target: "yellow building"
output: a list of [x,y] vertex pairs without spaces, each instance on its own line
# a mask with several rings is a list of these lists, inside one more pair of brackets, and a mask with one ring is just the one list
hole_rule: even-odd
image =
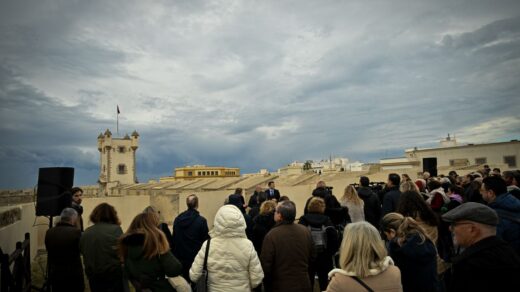
[[240,168],[216,167],[201,165],[194,165],[192,166],[188,166],[177,168],[175,168],[174,177],[162,178],[159,180],[163,181],[179,179],[185,179],[208,178],[215,178],[236,177],[240,176]]

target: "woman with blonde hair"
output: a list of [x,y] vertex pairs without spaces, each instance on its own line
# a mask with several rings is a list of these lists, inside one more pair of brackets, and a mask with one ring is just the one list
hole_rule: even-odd
[[365,220],[364,209],[364,202],[359,196],[354,186],[349,184],[344,190],[344,194],[340,200],[340,205],[343,207],[347,207],[351,222],[357,222]]
[[387,251],[377,229],[369,223],[364,221],[348,224],[345,228],[343,239],[340,250],[340,265],[341,269],[334,269],[329,273],[330,281],[326,291],[331,292],[352,291],[350,292],[382,291],[402,291],[400,270],[394,264],[392,259],[387,255]]
[[402,278],[403,291],[439,291],[439,284],[437,276],[437,252],[434,244],[426,234],[425,230],[411,217],[405,217],[398,213],[388,213],[381,221],[381,230],[389,241],[388,247],[389,253],[396,265],[401,270]]
[[259,254],[261,253],[263,240],[265,236],[275,224],[274,218],[274,214],[276,207],[276,202],[272,200],[267,200],[269,201],[265,201],[260,205],[259,214],[253,219],[254,225],[252,233],[252,241],[257,252]]
[[182,265],[173,255],[170,251],[169,244],[165,235],[158,227],[159,223],[158,217],[152,213],[141,213],[134,218],[127,231],[119,240],[119,251],[120,257],[124,264],[125,271],[136,290],[149,289],[152,291],[175,291],[166,278],[167,277],[175,277],[182,274]]
[[410,180],[406,180],[408,181],[403,181],[400,185],[399,189],[401,193],[403,193],[409,191],[413,191],[419,193],[420,193],[420,191],[418,187],[415,183]]
[[166,223],[161,220],[161,216],[160,211],[156,208],[152,206],[147,206],[143,211],[143,213],[149,213],[156,217],[156,219],[159,223],[158,228],[165,234],[169,244],[170,248],[174,247],[173,246],[173,239],[172,234],[167,223]]

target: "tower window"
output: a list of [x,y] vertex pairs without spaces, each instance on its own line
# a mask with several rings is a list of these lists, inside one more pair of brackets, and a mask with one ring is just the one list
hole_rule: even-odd
[[119,164],[118,167],[118,174],[125,174],[127,173],[127,169],[125,164]]
[[125,153],[126,150],[124,146],[119,146],[118,148],[118,152],[121,153]]

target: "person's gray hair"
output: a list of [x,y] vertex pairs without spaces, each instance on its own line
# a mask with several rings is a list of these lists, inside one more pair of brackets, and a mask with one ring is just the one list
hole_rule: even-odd
[[63,209],[60,215],[60,221],[65,222],[71,223],[76,221],[78,217],[78,214],[76,210],[72,208],[66,208],[64,209]]
[[276,209],[277,212],[281,215],[283,223],[284,222],[290,223],[294,222],[296,214],[296,208],[295,203],[289,200],[290,201],[281,201],[278,205]]

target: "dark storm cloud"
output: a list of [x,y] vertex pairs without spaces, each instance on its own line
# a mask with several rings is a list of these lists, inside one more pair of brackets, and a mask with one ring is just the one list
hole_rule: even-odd
[[[0,159],[2,163],[0,167],[0,173],[5,174],[0,177],[0,185],[4,187],[26,187],[37,180],[38,167],[55,166],[71,166],[90,171],[97,169],[98,161],[95,145],[95,138],[86,133],[95,133],[103,125],[103,121],[94,120],[77,107],[68,107],[63,105],[21,81],[15,73],[8,68],[0,67],[0,101],[2,105],[0,112],[0,134],[3,138],[0,147]],[[83,183],[91,183],[84,179],[79,179]]]
[[[368,162],[391,156],[399,156],[404,148],[433,146],[448,133],[455,133],[461,142],[489,142],[510,139],[520,134],[518,123],[520,81],[520,32],[520,1],[280,1],[200,1],[159,2],[117,1],[7,1],[0,12],[0,82],[2,114],[0,153],[5,173],[10,167],[24,174],[44,164],[76,164],[84,182],[96,183],[98,156],[94,137],[108,127],[115,133],[115,105],[120,105],[120,134],[137,130],[141,136],[137,159],[139,180],[172,174],[173,168],[189,164],[239,166],[245,173],[267,168],[274,170],[294,160],[343,156]],[[14,185],[12,172],[2,182],[2,186]]]

